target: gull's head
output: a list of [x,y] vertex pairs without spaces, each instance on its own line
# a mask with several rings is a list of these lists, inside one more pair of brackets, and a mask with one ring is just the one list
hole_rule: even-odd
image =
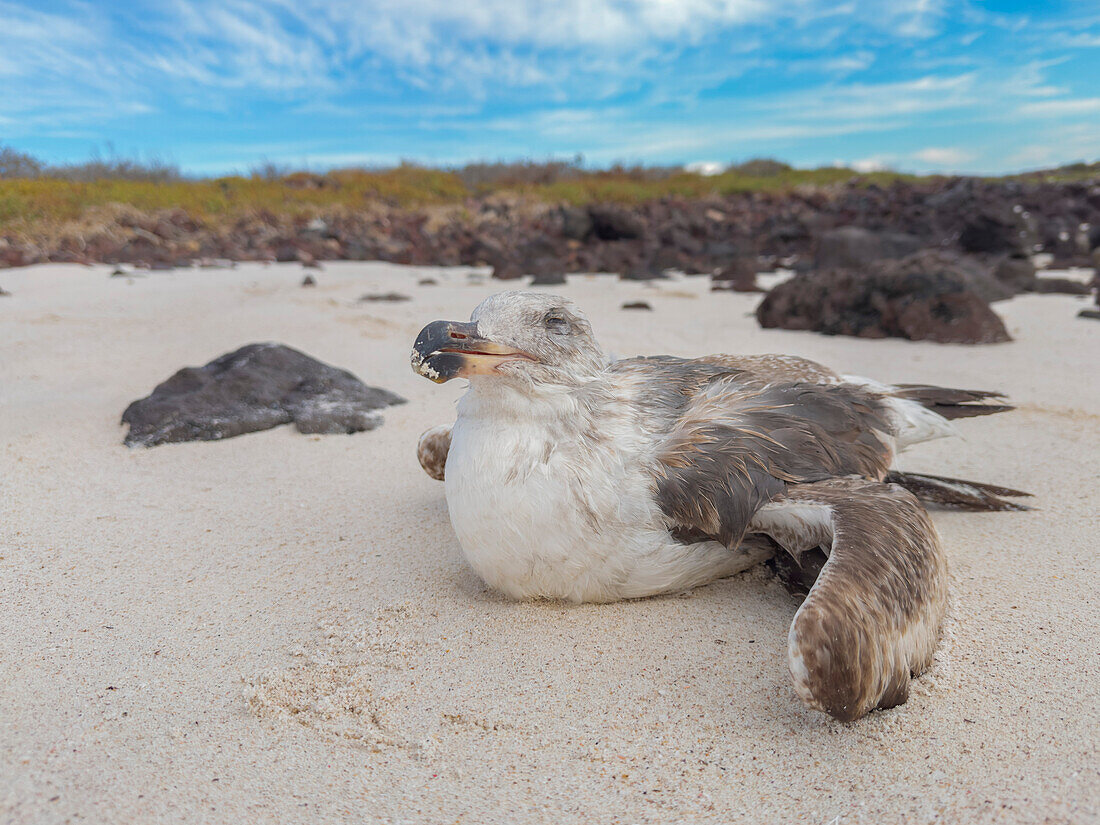
[[587,318],[566,298],[539,293],[511,291],[489,297],[474,310],[469,322],[436,321],[425,326],[416,339],[411,358],[414,371],[439,384],[454,378],[499,381],[529,385],[571,385],[597,373],[605,366],[606,360],[593,335]]

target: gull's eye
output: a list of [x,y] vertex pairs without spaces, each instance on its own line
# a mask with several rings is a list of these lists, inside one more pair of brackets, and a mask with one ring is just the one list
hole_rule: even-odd
[[556,334],[567,334],[569,331],[569,324],[565,317],[559,312],[551,311],[543,318],[543,323],[547,330]]

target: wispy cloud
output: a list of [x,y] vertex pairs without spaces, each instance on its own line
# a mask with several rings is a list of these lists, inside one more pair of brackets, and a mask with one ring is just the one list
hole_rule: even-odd
[[1100,114],[1100,97],[1089,97],[1087,98],[1078,98],[1049,100],[1023,104],[1018,109],[1019,113],[1026,116],[1053,117],[1062,117],[1067,115],[1088,114]]
[[[639,0],[480,0],[138,0],[118,5],[56,0],[45,8],[33,0],[0,0],[0,138],[56,154],[85,152],[90,139],[178,155],[186,167],[204,171],[249,164],[275,134],[281,158],[318,164],[406,157],[438,159],[584,152],[589,159],[670,162],[780,153],[802,163],[843,161],[949,168],[971,163],[994,169],[1040,141],[1038,124],[1083,123],[1096,115],[1100,51],[1092,48],[1099,19],[1033,10],[1024,14],[992,13],[965,0]],[[990,123],[1001,131],[990,144]]]
[[975,156],[973,152],[956,147],[929,147],[918,151],[913,154],[914,158],[926,164],[936,167],[950,169],[957,168],[974,159]]

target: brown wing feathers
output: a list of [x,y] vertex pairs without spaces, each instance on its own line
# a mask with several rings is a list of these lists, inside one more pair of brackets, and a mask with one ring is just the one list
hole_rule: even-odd
[[923,672],[931,664],[946,606],[947,590],[946,560],[936,532],[926,512],[912,495],[896,486],[853,479],[839,479],[791,488],[785,498],[760,515],[761,528],[774,520],[778,536],[790,527],[791,514],[783,514],[784,504],[819,505],[831,537],[828,560],[792,623],[788,639],[790,667],[797,691],[807,704],[847,722],[877,707],[888,708],[907,701],[910,678]]
[[725,382],[711,386],[694,398],[667,436],[658,455],[657,499],[665,515],[681,530],[706,535],[731,547],[741,539],[754,513],[763,504],[784,492],[788,484],[852,475],[875,479],[883,478],[893,454],[879,433],[889,431],[876,395],[856,386],[798,383],[751,387]]

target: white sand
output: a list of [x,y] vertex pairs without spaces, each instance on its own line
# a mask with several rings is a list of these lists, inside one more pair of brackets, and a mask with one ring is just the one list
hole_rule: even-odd
[[[1031,489],[1041,510],[1023,514],[935,514],[953,567],[953,615],[938,664],[906,706],[844,726],[799,705],[786,672],[785,635],[796,604],[763,573],[752,573],[675,597],[604,606],[510,603],[488,592],[464,564],[446,514],[442,486],[420,472],[413,445],[422,429],[451,419],[461,381],[438,387],[411,373],[407,355],[418,328],[436,318],[461,318],[499,283],[469,281],[466,272],[351,263],[326,265],[315,290],[302,289],[297,265],[151,274],[132,280],[108,278],[106,267],[48,266],[0,273],[0,368],[0,822],[786,822],[833,823],[1097,822],[1100,815],[1097,551],[1100,544],[1100,323],[1074,318],[1082,300],[1058,296],[1023,297],[998,306],[1016,342],[974,348],[760,330],[749,316],[755,296],[707,293],[705,278],[648,286],[580,276],[563,289],[587,310],[604,345],[620,354],[788,351],[875,378],[1006,390],[1021,407],[1016,413],[961,423],[966,437],[919,447],[902,466]],[[306,437],[286,427],[221,442],[126,450],[118,420],[125,406],[183,365],[199,365],[246,342],[280,340],[408,397],[379,430],[354,436]],[[362,292],[393,290],[415,297],[402,305],[357,304]],[[648,299],[655,312],[623,312],[620,303]],[[424,274],[440,279],[439,287],[416,286]]]

